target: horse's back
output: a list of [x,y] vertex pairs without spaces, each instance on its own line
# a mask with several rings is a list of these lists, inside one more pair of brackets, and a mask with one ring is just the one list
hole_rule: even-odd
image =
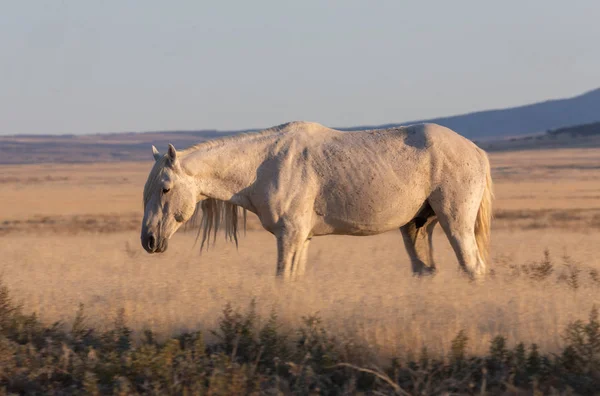
[[293,158],[294,166],[289,169],[295,172],[307,168],[320,177],[323,184],[347,185],[349,189],[360,189],[359,186],[377,183],[410,185],[417,184],[428,185],[435,182],[435,176],[447,171],[458,172],[468,170],[474,163],[483,164],[487,159],[485,155],[474,143],[448,128],[432,123],[417,124],[386,129],[344,132],[326,127],[317,123],[307,122],[293,122],[279,126],[280,134],[276,150],[284,153],[282,157]]
[[402,179],[409,175],[420,177],[429,170],[440,170],[460,172],[462,167],[468,168],[475,162],[483,165],[487,160],[485,153],[469,140],[448,128],[434,123],[424,123],[385,129],[343,132],[312,122],[296,121],[278,127],[281,137],[276,150],[283,150],[287,155],[299,158],[298,166],[313,167],[324,175],[339,181],[347,179],[348,173],[359,179],[366,173],[373,180],[379,178],[373,172],[381,173],[386,177],[393,173]]
[[433,123],[423,123],[384,129],[379,129],[355,131],[342,131],[326,127],[318,123],[302,121],[295,121],[277,127],[283,138],[294,143],[296,147],[318,151],[334,148],[348,152],[378,150],[381,155],[385,155],[388,149],[393,150],[422,152],[430,150],[445,150],[456,151],[456,149],[471,150],[477,147],[469,140],[449,128]]

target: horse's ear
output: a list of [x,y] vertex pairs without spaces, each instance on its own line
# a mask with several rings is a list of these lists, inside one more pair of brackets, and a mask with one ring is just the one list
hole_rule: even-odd
[[158,161],[160,157],[160,154],[156,147],[153,144],[152,146],[152,150],[153,156],[156,162],[157,161]]
[[175,163],[177,159],[177,152],[175,148],[172,144],[169,144],[168,149],[168,157],[173,165]]

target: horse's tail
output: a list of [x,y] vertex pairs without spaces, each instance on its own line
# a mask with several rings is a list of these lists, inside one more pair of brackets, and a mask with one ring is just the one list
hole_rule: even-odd
[[486,177],[485,189],[483,195],[476,218],[475,229],[475,237],[481,260],[487,265],[489,261],[490,257],[491,226],[492,216],[492,202],[493,198],[492,181],[489,160],[485,152],[480,150],[484,157]]

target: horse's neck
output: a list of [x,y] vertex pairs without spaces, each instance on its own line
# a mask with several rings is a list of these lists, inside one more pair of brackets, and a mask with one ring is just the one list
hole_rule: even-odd
[[263,136],[253,139],[249,136],[248,138],[224,142],[216,146],[204,148],[200,146],[194,151],[187,154],[182,161],[184,168],[195,177],[202,195],[217,199],[234,203],[243,206],[247,206],[245,194],[256,178],[256,170],[267,158],[270,146],[276,138],[268,136]]

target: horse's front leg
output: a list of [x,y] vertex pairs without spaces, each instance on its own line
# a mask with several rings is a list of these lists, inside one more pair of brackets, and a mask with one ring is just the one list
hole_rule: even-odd
[[300,252],[296,253],[295,258],[293,264],[292,275],[292,279],[296,280],[300,279],[304,276],[306,269],[306,265],[308,254],[308,249],[311,239],[309,236],[303,243]]
[[308,231],[300,227],[289,224],[285,224],[275,233],[277,240],[278,255],[276,276],[287,281],[291,280],[294,273],[302,271],[302,267],[303,252],[308,235]]

